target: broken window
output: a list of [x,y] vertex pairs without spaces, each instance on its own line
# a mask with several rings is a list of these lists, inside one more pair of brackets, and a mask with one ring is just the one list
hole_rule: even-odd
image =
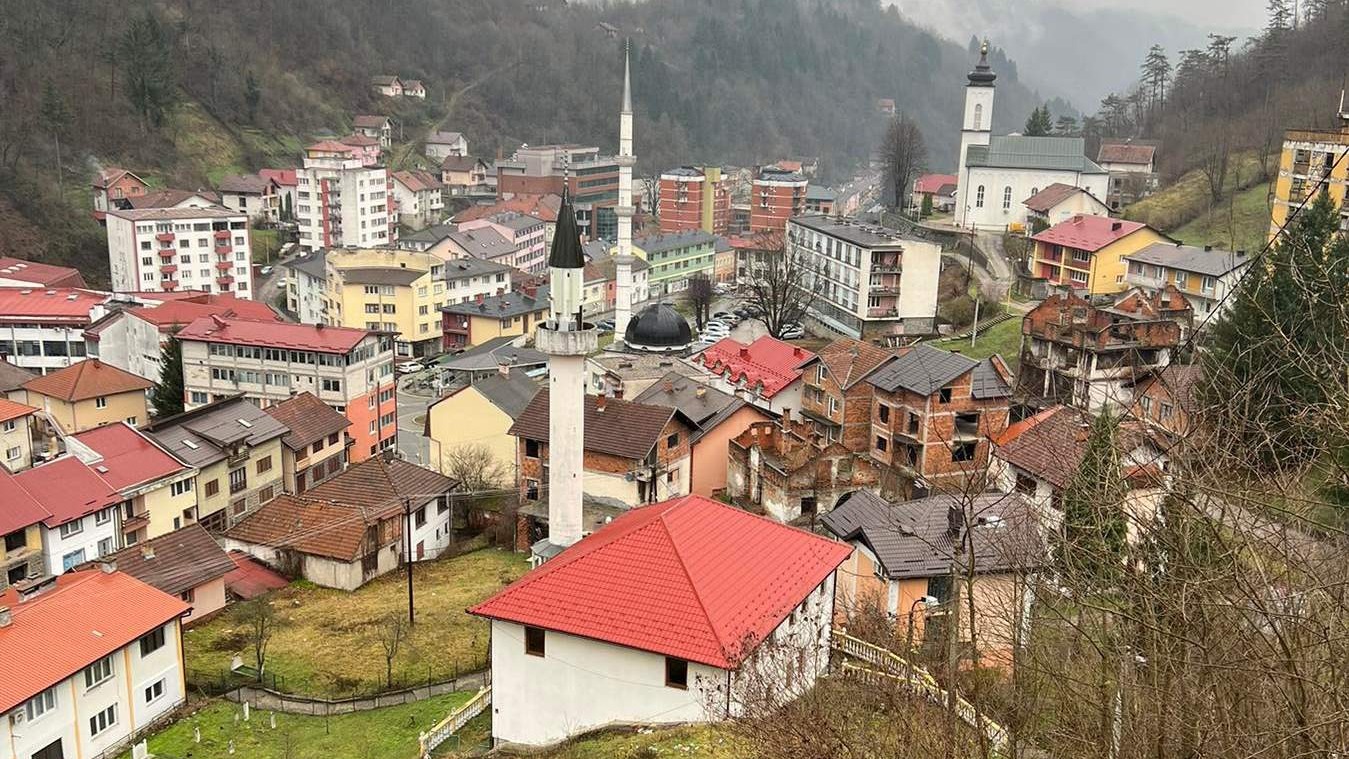
[[967,462],[975,460],[976,442],[968,442],[958,443],[952,446],[952,462]]

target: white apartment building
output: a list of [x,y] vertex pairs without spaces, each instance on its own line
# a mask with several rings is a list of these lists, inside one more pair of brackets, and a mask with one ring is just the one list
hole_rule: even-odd
[[84,331],[92,322],[91,313],[108,299],[108,294],[89,290],[69,288],[4,287],[0,289],[0,357],[15,365],[45,374],[84,360],[86,353]]
[[443,209],[443,184],[437,175],[426,171],[396,171],[391,174],[394,196],[397,202],[399,222],[413,229],[420,229],[440,222]]
[[252,298],[250,225],[247,214],[218,208],[164,208],[160,209],[109,210],[106,220],[108,247],[113,289],[120,292],[171,292],[181,290],[197,290],[205,292],[230,292],[241,298]]
[[789,220],[787,228],[787,254],[799,256],[813,271],[814,297],[809,306],[809,317],[827,330],[858,339],[883,340],[905,335],[925,335],[934,332],[942,249],[936,243],[899,237],[889,230],[826,216],[800,216]]
[[349,433],[355,442],[349,457],[355,463],[395,445],[397,430],[396,381],[394,375],[394,337],[388,333],[319,324],[278,323],[214,316],[196,320],[178,333],[182,348],[187,409],[241,393],[266,408],[307,390],[352,421]]
[[7,669],[7,682],[0,700],[0,742],[6,759],[60,759],[116,757],[133,739],[153,728],[185,701],[185,682],[181,656],[181,620],[191,606],[105,564],[42,582],[22,593],[13,588],[0,596],[0,661],[20,664]]
[[439,295],[443,284],[444,299],[440,299],[438,307],[469,302],[479,298],[504,294],[512,291],[510,273],[511,267],[501,263],[470,258],[448,260],[441,269],[443,281],[435,283],[435,293]]
[[397,218],[392,182],[384,166],[365,166],[353,147],[334,141],[323,141],[307,147],[303,168],[298,171],[295,213],[299,227],[299,246],[306,250],[346,246],[371,247],[394,244],[397,238]]

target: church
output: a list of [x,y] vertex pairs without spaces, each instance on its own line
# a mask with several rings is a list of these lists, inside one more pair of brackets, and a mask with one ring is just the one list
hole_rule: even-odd
[[1108,190],[1109,172],[1085,156],[1085,140],[1075,137],[1026,136],[1020,135],[992,136],[992,125],[996,75],[987,62],[988,44],[985,40],[977,66],[968,75],[958,160],[955,223],[957,227],[985,230],[1004,230],[1015,225],[1025,226],[1028,212],[1023,202],[1054,183],[1080,188],[1098,198],[1105,198]]

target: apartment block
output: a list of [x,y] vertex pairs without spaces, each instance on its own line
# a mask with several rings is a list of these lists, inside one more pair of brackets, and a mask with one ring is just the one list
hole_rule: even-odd
[[46,373],[67,367],[84,359],[86,350],[83,332],[91,323],[91,311],[108,299],[106,294],[82,289],[64,288],[0,287],[0,357],[14,365],[40,373]]
[[369,247],[396,243],[398,223],[392,178],[383,166],[366,164],[355,147],[329,140],[316,143],[307,148],[303,166],[297,174],[296,203],[295,213],[299,226],[299,246],[307,250],[347,246]]
[[172,292],[180,290],[197,290],[205,292],[230,292],[241,298],[252,298],[250,223],[247,213],[219,208],[188,208],[109,210],[105,220],[113,290],[131,292]]
[[788,219],[805,213],[808,181],[802,174],[776,167],[764,167],[752,181],[751,186],[749,232],[776,231],[781,232],[786,228]]
[[1339,111],[1340,127],[1336,130],[1293,129],[1285,132],[1278,173],[1274,186],[1274,197],[1269,234],[1271,240],[1288,220],[1292,212],[1319,192],[1323,182],[1331,198],[1340,209],[1342,231],[1349,228],[1349,209],[1346,205],[1346,189],[1349,185],[1349,159],[1344,158],[1349,149],[1349,111],[1342,99]]
[[502,200],[524,195],[561,195],[564,185],[569,190],[582,233],[591,238],[615,239],[617,228],[617,220],[619,160],[615,157],[601,155],[598,147],[563,144],[557,145],[522,146],[510,158],[496,161],[498,199]]
[[684,166],[666,171],[659,176],[658,207],[661,234],[698,230],[717,235],[728,235],[731,213],[731,195],[729,183],[723,180],[721,168]]

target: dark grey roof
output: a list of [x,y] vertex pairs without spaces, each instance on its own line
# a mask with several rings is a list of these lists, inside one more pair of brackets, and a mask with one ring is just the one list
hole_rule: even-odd
[[826,529],[839,539],[863,543],[876,557],[888,579],[932,577],[950,573],[954,559],[966,567],[968,559],[956,552],[965,548],[963,535],[952,530],[952,509],[968,519],[967,528],[973,530],[972,548],[975,572],[994,573],[1035,567],[1044,563],[1045,556],[1032,506],[1019,494],[988,493],[977,495],[967,501],[964,495],[942,495],[911,501],[891,503],[868,491],[860,491],[822,517]]
[[0,357],[0,393],[9,392],[20,388],[27,382],[38,376],[36,373],[10,363],[7,359]]
[[298,257],[284,263],[285,267],[317,279],[326,279],[326,251],[319,250],[302,258]]
[[808,214],[791,218],[790,222],[868,249],[885,248],[902,248],[905,241],[893,230],[866,224],[853,220],[818,214]]
[[549,258],[549,267],[575,269],[584,267],[585,262],[574,210],[569,194],[564,189]]
[[807,200],[835,200],[837,197],[837,192],[828,188],[816,185],[808,185],[806,195]]
[[399,236],[399,242],[410,242],[425,243],[432,245],[450,236],[456,230],[453,224],[435,224],[414,232]]
[[989,145],[972,145],[967,148],[966,166],[977,167],[1069,171],[1087,174],[1107,174],[1106,170],[1085,156],[1085,142],[1083,138],[1011,135],[992,137]]
[[687,377],[677,371],[670,371],[633,400],[640,403],[666,406],[677,409],[695,423],[699,431],[695,438],[709,431],[740,409],[747,405],[745,401]]
[[244,443],[251,447],[285,435],[289,428],[244,398],[237,396],[212,403],[154,423],[141,430],[151,436],[158,444],[189,465],[200,467],[211,464],[225,457],[228,446]]
[[484,378],[471,386],[513,420],[527,407],[541,387],[520,369],[512,369],[507,377],[497,373]]
[[500,263],[474,258],[463,258],[447,260],[442,268],[442,280],[457,280],[482,275],[489,275],[511,271],[512,267]]
[[547,365],[547,356],[536,350],[511,344],[517,337],[504,336],[494,338],[455,356],[441,365],[446,369],[457,371],[481,371],[497,369],[503,362],[519,367],[534,367]]
[[342,280],[348,284],[408,286],[426,274],[425,270],[410,269],[395,267],[361,267],[342,270]]
[[652,235],[633,240],[633,245],[650,255],[676,249],[704,245],[714,244],[716,239],[714,235],[702,230],[691,230],[673,233]]
[[689,166],[683,166],[671,169],[662,172],[663,175],[678,177],[705,177],[705,172],[697,167]]
[[981,53],[980,58],[975,67],[967,76],[970,86],[987,87],[992,87],[996,79],[996,73],[992,71],[991,67],[987,61],[987,41],[985,41],[981,47]]
[[630,347],[653,349],[674,349],[686,347],[692,342],[692,330],[685,318],[671,305],[662,302],[647,306],[632,317],[627,326],[624,337],[625,344]]
[[482,227],[469,230],[459,230],[445,236],[472,257],[484,259],[495,259],[518,251],[519,247],[491,227]]
[[521,230],[543,225],[544,221],[536,217],[518,212],[506,211],[486,217],[492,221],[513,230]]
[[978,366],[979,362],[966,356],[942,350],[920,342],[873,372],[867,379],[870,384],[887,392],[894,392],[901,388],[922,396],[930,395],[960,376]]
[[1123,256],[1126,260],[1163,266],[1168,268],[1210,276],[1220,277],[1250,262],[1251,257],[1237,254],[1231,251],[1215,249],[1207,250],[1201,247],[1158,242],[1150,245],[1134,253]]
[[974,370],[972,378],[972,396],[979,400],[994,398],[1011,397],[1011,388],[994,366],[992,358],[985,358],[978,363]]
[[506,318],[547,309],[549,304],[548,288],[545,286],[538,289],[535,297],[530,297],[522,292],[513,292],[484,298],[481,303],[471,301],[466,303],[454,304],[442,307],[442,312],[473,316],[490,316]]
[[[583,493],[582,500],[582,532],[593,532],[627,511],[630,507],[620,499]],[[518,509],[518,513],[544,522],[548,522],[548,501],[545,495],[540,500],[527,502]]]

